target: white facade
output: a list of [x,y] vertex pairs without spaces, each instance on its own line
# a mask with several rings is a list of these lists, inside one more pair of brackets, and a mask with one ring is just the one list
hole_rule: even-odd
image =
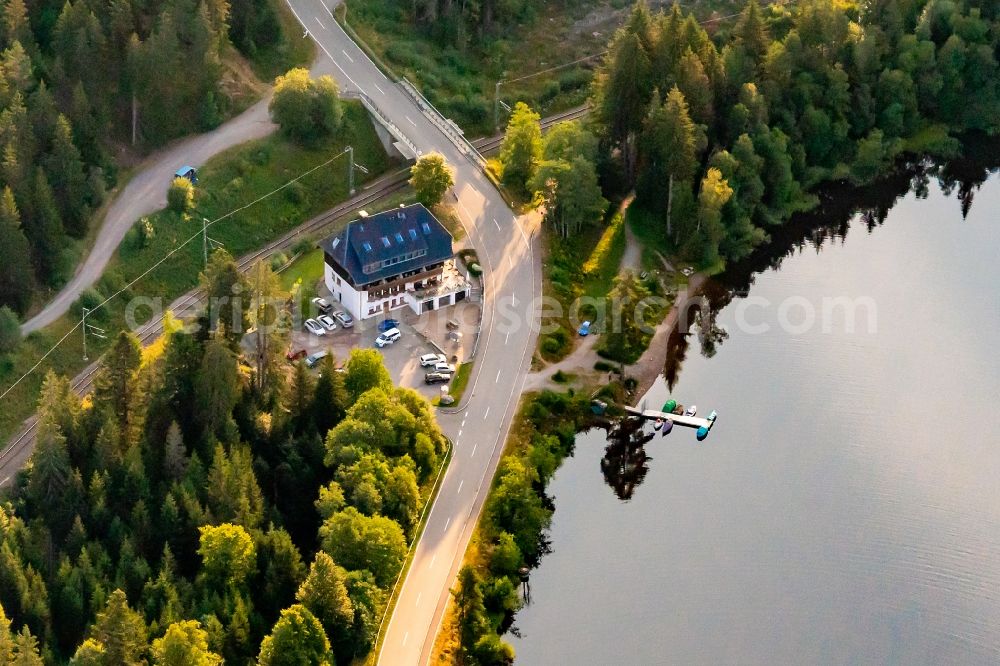
[[[466,276],[460,274],[454,264],[454,260],[449,260],[441,272],[441,278],[437,286],[430,288],[417,288],[417,283],[427,281],[427,273],[420,275],[421,280],[402,282],[397,287],[397,291],[383,296],[374,296],[366,290],[355,290],[348,281],[340,277],[329,264],[324,263],[324,277],[325,283],[334,300],[342,304],[352,316],[359,320],[374,317],[386,312],[408,307],[416,314],[431,310],[449,306],[469,296],[470,286]],[[385,285],[382,283],[376,287],[378,291],[383,290]]]

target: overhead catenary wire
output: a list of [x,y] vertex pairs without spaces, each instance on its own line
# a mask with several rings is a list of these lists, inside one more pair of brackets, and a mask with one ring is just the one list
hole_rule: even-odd
[[[349,152],[350,148],[344,150],[325,161],[309,169],[267,193],[206,223],[205,229],[252,207],[320,169],[324,168]],[[170,251],[140,274],[103,301],[89,310],[88,315],[102,308],[140,281],[188,244],[202,235],[203,230],[199,230]],[[4,398],[25,379],[38,369],[45,360],[73,333],[81,326],[82,321],[75,324],[49,349],[42,356],[38,361],[0,394],[0,401]]]

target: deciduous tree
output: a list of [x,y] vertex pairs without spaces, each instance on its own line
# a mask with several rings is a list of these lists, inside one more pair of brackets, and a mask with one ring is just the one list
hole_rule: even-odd
[[272,630],[262,643],[258,662],[259,666],[321,666],[333,664],[329,641],[318,619],[305,607],[297,604],[283,611],[280,618]]
[[333,134],[340,125],[342,116],[342,111],[337,84],[330,76],[323,76],[315,80],[310,78],[308,70],[301,68],[296,68],[277,78],[272,99],[269,108],[272,117],[281,127],[283,132],[295,140],[308,143]]
[[220,666],[223,662],[222,657],[210,650],[208,646],[208,634],[201,627],[200,623],[194,620],[187,620],[169,625],[163,636],[153,641],[152,648],[153,662],[155,666]]
[[542,139],[540,125],[540,116],[523,102],[518,102],[513,109],[500,150],[500,162],[502,166],[502,179],[504,183],[520,192],[526,192],[528,180],[532,178],[542,155]]
[[410,185],[414,188],[418,201],[428,207],[433,206],[440,203],[446,191],[454,185],[454,172],[440,153],[429,153],[419,157],[411,169]]

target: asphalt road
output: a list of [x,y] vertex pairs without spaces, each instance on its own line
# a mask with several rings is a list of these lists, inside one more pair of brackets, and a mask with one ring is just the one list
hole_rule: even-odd
[[[183,139],[149,156],[136,170],[135,174],[117,194],[107,211],[93,246],[71,279],[53,299],[38,313],[21,326],[23,335],[45,327],[60,318],[87,288],[96,283],[126,234],[137,220],[165,207],[167,190],[176,170],[185,165],[200,167],[212,157],[227,149],[245,142],[266,136],[276,129],[269,116],[268,107],[271,96],[269,92],[266,97],[213,131]],[[332,63],[320,53],[311,70],[314,75],[332,73]]]
[[[479,169],[424,114],[411,97],[383,74],[343,31],[320,0],[288,0],[291,7],[303,26],[335,65],[334,75],[344,90],[358,90],[368,95],[389,119],[404,131],[421,152],[439,151],[455,169],[455,192],[460,213],[483,265],[486,285],[483,330],[466,408],[456,414],[439,413],[439,423],[454,443],[454,454],[426,524],[387,629],[378,662],[394,666],[426,663],[454,580],[488,490],[513,417],[535,344],[531,302],[541,291],[540,255],[535,231],[515,217],[507,203]],[[520,325],[509,325],[516,317]]]

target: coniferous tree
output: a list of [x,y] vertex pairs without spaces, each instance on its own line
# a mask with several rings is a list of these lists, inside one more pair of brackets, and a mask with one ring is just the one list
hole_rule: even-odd
[[0,305],[8,306],[17,313],[24,313],[31,303],[34,284],[29,260],[30,254],[28,242],[21,228],[20,216],[11,187],[5,187],[0,198]]

